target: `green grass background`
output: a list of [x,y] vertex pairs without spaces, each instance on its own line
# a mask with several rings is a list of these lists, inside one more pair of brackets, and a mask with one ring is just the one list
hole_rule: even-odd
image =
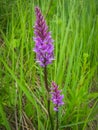
[[[14,1],[6,0],[0,0],[0,130],[22,130],[26,129],[29,130],[30,128],[36,130],[51,130],[50,125],[49,119],[47,117],[47,101],[46,96],[47,94],[44,85],[43,69],[36,63],[35,58],[35,54],[32,50],[35,44],[32,38],[34,35],[34,31],[33,27],[35,22],[35,18],[34,7],[37,6],[41,7],[42,12],[46,19],[48,25],[53,37],[54,41],[55,53],[54,51],[55,58],[54,63],[48,66],[48,83],[51,88],[51,82],[54,81],[58,84],[64,95],[64,106],[60,108],[59,115],[59,124],[60,130],[98,130],[98,1],[96,0],[12,0]],[[53,105],[51,102],[51,111],[53,120],[55,126],[55,113],[53,110]]]

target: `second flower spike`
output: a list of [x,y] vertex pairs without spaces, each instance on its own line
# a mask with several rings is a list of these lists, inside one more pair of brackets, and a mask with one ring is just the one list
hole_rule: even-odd
[[52,84],[51,93],[50,93],[52,96],[51,100],[53,101],[53,104],[55,104],[54,109],[54,111],[58,111],[58,108],[64,104],[65,103],[61,100],[64,98],[64,95],[61,95],[61,90],[58,90],[58,87],[55,82],[52,82]]

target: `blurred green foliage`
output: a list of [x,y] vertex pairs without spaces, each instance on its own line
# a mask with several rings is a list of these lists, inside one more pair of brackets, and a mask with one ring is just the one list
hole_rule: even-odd
[[[60,129],[85,130],[92,121],[97,121],[96,117],[98,109],[98,78],[97,80],[98,72],[98,35],[98,0],[42,0],[1,0],[0,3],[0,125],[5,127],[5,129],[10,130],[14,125],[14,128],[22,129],[22,122],[26,126],[30,127],[31,122],[32,129],[41,130],[50,130],[50,124],[47,118],[47,105],[46,92],[44,86],[43,69],[36,64],[35,59],[35,55],[32,49],[34,46],[34,41],[32,40],[33,34],[33,26],[35,22],[35,18],[34,7],[39,6],[43,13],[49,26],[49,30],[52,32],[52,36],[54,40],[55,53],[55,60],[53,64],[48,67],[48,83],[51,88],[51,81],[55,80],[62,90],[62,92],[64,95],[64,99],[65,105],[61,108],[59,116],[60,122]],[[53,110],[53,106],[51,103],[51,109],[52,117],[55,121],[55,114]],[[9,117],[14,120],[12,122]],[[97,125],[96,126],[96,130],[98,129]]]

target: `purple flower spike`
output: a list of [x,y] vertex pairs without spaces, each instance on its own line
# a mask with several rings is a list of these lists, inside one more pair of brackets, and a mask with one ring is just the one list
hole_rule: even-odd
[[34,38],[35,44],[34,51],[36,54],[36,59],[40,66],[44,67],[48,65],[49,64],[51,64],[54,59],[54,53],[53,55],[54,48],[53,44],[51,43],[53,43],[53,39],[51,38],[51,34],[52,33],[48,32],[48,26],[47,26],[44,18],[39,8],[37,6],[35,9],[36,16],[36,20],[34,28],[34,32],[35,36]]
[[58,111],[59,106],[61,106],[65,103],[61,100],[64,98],[64,95],[59,94],[61,93],[61,90],[58,90],[58,86],[53,82],[52,81],[52,86],[51,90],[52,90],[51,94],[52,96],[51,100],[53,101],[53,104],[55,104],[54,109],[54,111]]

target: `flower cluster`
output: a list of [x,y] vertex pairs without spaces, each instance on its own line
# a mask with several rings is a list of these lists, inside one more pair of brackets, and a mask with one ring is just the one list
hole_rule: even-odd
[[54,48],[53,44],[51,43],[53,43],[53,39],[51,38],[51,34],[52,33],[48,32],[48,26],[47,26],[44,18],[39,8],[37,6],[35,9],[36,16],[36,20],[34,28],[34,32],[35,36],[34,38],[35,44],[34,51],[36,54],[36,59],[40,66],[44,67],[48,65],[49,64],[51,64],[54,59],[54,53],[53,55]]
[[52,100],[55,105],[54,108],[55,111],[58,111],[59,106],[61,106],[65,103],[61,100],[64,98],[64,95],[59,94],[61,93],[61,90],[58,90],[58,86],[54,83],[56,82],[52,82],[52,89],[51,87],[52,92],[50,92],[52,96],[51,100]]

